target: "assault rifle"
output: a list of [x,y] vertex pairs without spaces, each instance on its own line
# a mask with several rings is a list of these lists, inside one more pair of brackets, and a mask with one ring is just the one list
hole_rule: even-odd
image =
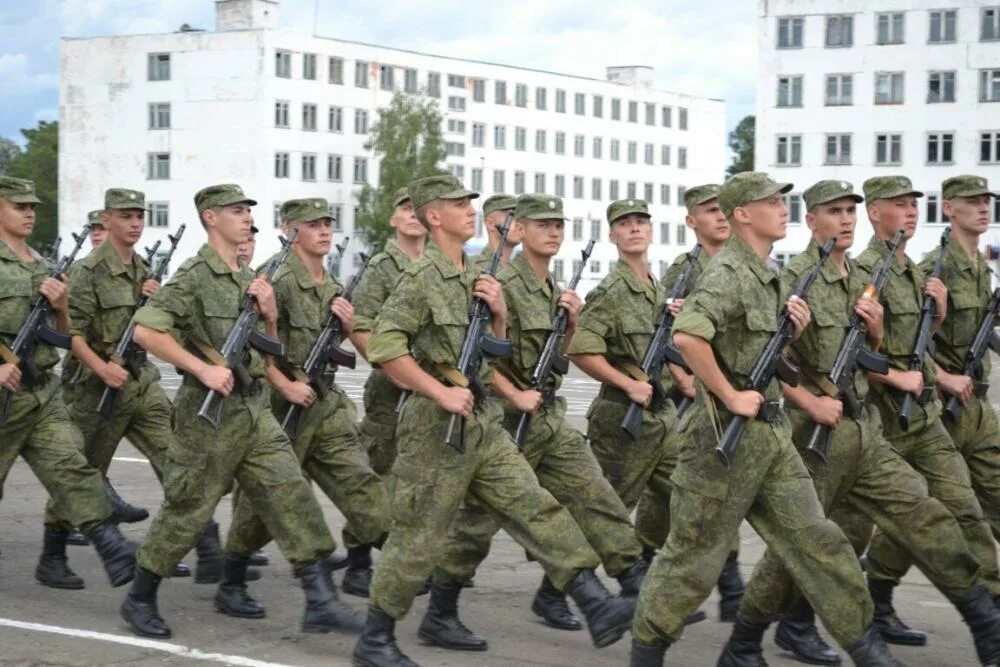
[[[794,330],[794,325],[786,304],[779,318],[777,329],[771,337],[751,370],[744,390],[763,392],[777,374],[784,382],[797,387],[800,371],[783,356],[784,349],[791,340]],[[733,458],[749,418],[739,415],[733,415],[729,422],[720,442],[715,451],[721,463],[728,467]],[[814,268],[800,280],[791,295],[805,300],[812,285],[822,270],[824,262],[834,246],[836,239],[831,237],[819,250],[819,260]]]
[[336,277],[337,272],[336,270],[337,266],[343,257],[351,237],[345,236],[341,243],[335,246],[336,252],[332,252],[328,255],[326,265],[327,273],[332,277]]
[[[854,391],[853,382],[858,368],[884,375],[889,372],[889,362],[887,357],[872,351],[864,346],[867,333],[864,323],[857,313],[852,313],[849,323],[849,327],[838,351],[827,379],[838,391],[837,397],[854,412],[860,409],[860,402]],[[895,255],[904,235],[904,230],[900,229],[888,243],[889,253],[876,267],[871,281],[864,289],[861,298],[877,298],[882,291],[888,278]],[[806,449],[817,456],[824,463],[828,461],[832,437],[832,427],[825,425],[815,424]]]
[[43,255],[48,262],[55,264],[59,258],[59,251],[63,237],[60,236],[55,238],[50,246],[48,247]]
[[[55,330],[46,323],[47,316],[53,312],[52,306],[45,296],[39,293],[35,297],[30,311],[20,328],[14,340],[9,347],[0,343],[0,358],[3,362],[18,365],[22,374],[22,381],[30,385],[35,384],[41,379],[42,373],[35,363],[35,354],[38,344],[42,343],[68,350],[71,346],[71,335]],[[90,225],[86,224],[79,234],[73,234],[75,244],[71,252],[60,260],[49,273],[49,277],[59,279],[74,262],[90,229]],[[3,399],[0,409],[0,424],[8,419],[13,393],[6,389],[0,389]]]
[[[221,349],[217,353],[220,363],[232,371],[238,386],[248,387],[253,381],[245,364],[245,358],[249,351],[248,347],[252,347],[263,353],[276,358],[284,355],[284,347],[280,341],[271,338],[257,331],[256,325],[260,317],[255,308],[256,299],[247,293],[243,298],[236,321],[226,338]],[[216,430],[221,426],[222,396],[215,390],[209,389],[197,414],[210,423]],[[283,248],[280,254],[268,263],[264,275],[268,281],[272,280],[276,272],[286,261],[299,231],[295,228],[286,239],[282,239]]]
[[[1000,288],[996,288],[993,293],[987,306],[986,313],[966,354],[962,374],[967,376],[972,377],[980,370],[982,360],[988,350],[992,350],[1000,355],[1000,339],[994,329],[1000,312]],[[964,407],[960,400],[955,396],[951,396],[946,403],[944,414],[952,423],[956,423]]]
[[[653,386],[653,393],[650,408],[655,411],[661,409],[668,398],[666,390],[662,382],[662,373],[665,365],[669,362],[687,369],[687,365],[678,351],[670,342],[671,333],[674,317],[670,310],[670,306],[674,301],[683,298],[691,275],[703,248],[698,242],[688,254],[685,268],[667,297],[652,339],[645,353],[640,369],[645,378]],[[639,438],[644,405],[631,401],[619,426],[635,441]],[[685,396],[678,405],[678,412],[683,413],[692,403],[691,399]]]
[[[127,369],[134,379],[139,380],[145,355],[133,340],[136,325],[133,321],[128,324],[111,356],[110,361]],[[187,225],[182,224],[174,235],[168,235],[171,247],[155,266],[150,278],[158,283],[162,283],[172,257]],[[114,415],[120,390],[105,386],[97,410],[105,419],[110,420]],[[158,240],[152,248],[147,248],[147,262],[152,265],[162,241]],[[140,294],[135,307],[136,311],[148,302],[149,297]]]
[[[569,369],[569,360],[561,353],[560,349],[568,324],[568,311],[564,308],[559,308],[553,320],[551,331],[542,349],[532,374],[530,387],[534,390],[541,390],[545,383],[552,374],[565,375]],[[592,238],[582,252],[582,260],[573,275],[568,285],[568,290],[575,290],[582,276],[583,271],[592,252],[596,241]],[[530,412],[523,412],[520,417],[514,435],[514,440],[518,446],[523,445],[532,416]]]

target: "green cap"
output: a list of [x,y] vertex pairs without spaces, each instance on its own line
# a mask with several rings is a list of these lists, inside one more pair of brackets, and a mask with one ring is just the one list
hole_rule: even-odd
[[484,217],[489,215],[494,212],[499,211],[504,211],[516,208],[519,203],[519,199],[513,195],[505,194],[496,194],[486,199],[483,203],[482,212]]
[[240,186],[233,184],[221,184],[207,187],[197,192],[194,198],[196,209],[200,213],[209,208],[224,206],[245,202],[252,206],[257,205],[256,201],[246,196]]
[[333,219],[328,202],[325,198],[305,198],[288,200],[283,203],[280,210],[280,217],[282,221],[287,223],[300,222],[309,222],[326,218]]
[[563,203],[561,198],[539,193],[523,195],[517,198],[514,213],[515,219],[546,220],[551,220],[555,219],[564,220]]
[[815,206],[845,198],[851,198],[856,204],[864,201],[864,197],[854,193],[852,184],[846,181],[830,180],[822,180],[809,187],[803,194],[803,198],[807,211],[812,210]]
[[646,217],[651,218],[646,201],[641,199],[626,199],[612,202],[607,209],[607,217],[609,224],[613,224],[619,219],[627,215],[635,213]]
[[397,189],[393,197],[393,209],[399,206],[407,201],[410,201],[410,198],[407,187],[402,187]]
[[145,194],[140,191],[121,188],[111,188],[106,190],[104,201],[105,210],[119,209],[120,210],[130,210],[135,209],[146,210],[145,199]]
[[770,197],[778,193],[787,193],[793,188],[793,184],[775,182],[767,173],[761,172],[747,171],[735,174],[726,180],[719,189],[718,196],[723,214],[728,218],[732,215],[735,209],[741,206]]
[[0,198],[4,198],[15,204],[22,204],[29,203],[40,204],[41,200],[35,195],[35,189],[34,182],[30,180],[4,176],[0,176]]
[[961,175],[946,179],[942,184],[942,199],[946,200],[956,197],[974,197],[984,195],[988,195],[996,198],[998,194],[989,190],[987,180],[982,177],[971,175]]
[[720,187],[718,184],[704,184],[687,189],[684,196],[684,203],[686,208],[690,210],[697,206],[701,205],[718,198]]
[[466,189],[458,179],[451,175],[439,175],[418,179],[409,184],[408,189],[414,208],[418,209],[437,199],[461,199],[465,197],[474,198],[479,197],[479,193]]
[[909,195],[917,197],[924,197],[923,193],[914,189],[909,178],[902,176],[879,176],[867,179],[863,185],[864,196],[869,204],[880,199],[889,199]]
[[105,211],[102,209],[97,209],[89,212],[87,216],[87,224],[92,225],[105,226],[100,215]]

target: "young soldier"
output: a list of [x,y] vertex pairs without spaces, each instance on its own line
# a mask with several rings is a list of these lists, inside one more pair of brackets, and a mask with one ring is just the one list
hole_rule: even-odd
[[[778,406],[780,388],[774,380],[763,394],[745,389],[747,377],[777,326],[782,305],[778,272],[767,261],[772,244],[786,235],[787,210],[782,197],[793,186],[775,182],[762,172],[742,172],[726,180],[719,192],[720,206],[732,225],[733,235],[708,267],[673,324],[674,341],[702,386],[694,406],[686,412],[680,428],[689,434],[673,476],[674,489],[671,504],[671,528],[664,547],[654,559],[641,592],[633,629],[632,667],[660,666],[668,645],[679,638],[685,617],[705,598],[720,571],[742,520],[746,518],[785,564],[839,642],[848,648],[857,665],[891,665],[888,649],[871,624],[871,603],[866,597],[862,574],[850,544],[837,525],[825,518],[806,469],[791,441],[788,419]],[[714,451],[720,433],[735,414],[750,419],[729,468],[722,466]],[[791,297],[786,303],[797,337],[806,328],[811,314],[804,300]]]
[[[515,196],[504,194],[496,194],[486,199],[483,203],[482,213],[484,217],[483,224],[488,236],[488,242],[479,254],[469,259],[469,269],[474,275],[480,273],[487,265],[494,251],[499,243],[500,234],[499,230],[508,212],[515,208],[517,201]],[[514,248],[520,243],[524,232],[516,225],[512,225],[508,233],[507,239],[501,254],[501,267],[508,266]]]
[[[936,314],[932,330],[939,331],[947,310],[947,291],[940,279],[930,278],[905,254],[906,241],[915,233],[917,225],[917,193],[906,176],[871,177],[864,185],[868,214],[875,233],[868,247],[856,260],[864,279],[868,280],[877,263],[889,252],[885,242],[901,227],[906,230],[885,289],[878,297],[886,310],[884,326],[885,333],[881,351],[890,358],[889,375],[870,374],[872,397],[881,414],[885,436],[891,445],[926,481],[930,495],[940,500],[956,517],[970,550],[981,567],[980,578],[994,596],[1000,594],[996,552],[988,525],[970,484],[969,470],[951,439],[940,418],[942,406],[936,395],[933,359],[927,354],[922,370],[908,371],[908,364],[916,336],[924,293],[935,297]],[[898,618],[892,604],[893,590],[909,568],[913,558],[880,530],[872,539],[867,556],[868,587],[875,604],[876,625],[889,643],[924,645],[927,634],[910,628]],[[896,394],[903,391],[917,395],[908,430],[903,432],[898,419],[899,406]]]
[[89,236],[93,250],[95,250],[101,246],[108,236],[108,231],[105,225],[103,217],[105,210],[99,209],[88,212]]
[[[561,199],[536,193],[518,197],[515,218],[524,231],[521,253],[499,275],[508,311],[508,330],[514,350],[512,358],[500,360],[493,376],[493,389],[505,398],[506,427],[513,435],[523,412],[532,416],[521,450],[541,483],[569,511],[601,559],[606,572],[620,580],[623,595],[637,596],[646,567],[628,512],[604,476],[582,435],[565,421],[566,401],[556,395],[561,379],[553,374],[540,391],[531,388],[532,374],[551,331],[553,318],[559,308],[565,308],[569,317],[563,347],[573,336],[582,303],[575,291],[560,291],[548,268],[563,243],[565,221]],[[457,599],[464,584],[472,579],[478,566],[489,553],[490,543],[499,526],[483,507],[467,502],[454,521],[435,571],[430,604],[420,629],[420,638],[446,648],[465,650],[487,650],[487,641],[471,633],[457,617]],[[532,610],[553,628],[580,630],[583,626],[567,607],[565,595],[545,576],[532,604]]]
[[[185,373],[173,405],[174,438],[168,449],[164,488],[165,500],[139,550],[135,581],[120,610],[135,634],[160,638],[171,637],[171,630],[159,615],[156,597],[161,578],[170,575],[183,555],[194,545],[222,496],[228,492],[235,478],[300,578],[306,595],[305,630],[320,624],[331,630],[337,627],[333,597],[320,561],[333,551],[333,542],[319,508],[289,442],[269,408],[262,384],[267,361],[255,348],[247,353],[246,370],[252,380],[237,386],[233,370],[213,362],[235,322],[245,294],[253,297],[268,334],[275,337],[277,314],[273,290],[265,278],[257,278],[236,258],[236,246],[248,240],[252,220],[249,208],[256,204],[238,186],[226,184],[207,187],[195,194],[195,205],[209,240],[135,316],[135,343]],[[221,394],[221,427],[217,430],[197,414],[209,388]],[[238,581],[247,563],[232,558],[225,561],[224,581]]]
[[239,261],[248,266],[251,265],[254,257],[256,245],[256,236],[260,231],[252,222],[250,230],[251,232],[247,241],[238,245],[236,250],[237,258]]
[[37,379],[23,376],[19,364],[24,361],[12,356],[10,349],[39,293],[49,302],[51,310],[44,324],[66,333],[70,325],[66,281],[50,277],[47,265],[26,242],[35,225],[35,207],[39,202],[32,181],[0,176],[0,347],[0,405],[7,413],[0,423],[0,482],[5,479],[18,456],[24,459],[47,491],[62,522],[51,515],[46,516],[41,571],[47,582],[58,581],[70,588],[82,588],[83,584],[66,565],[66,538],[71,527],[78,526],[95,546],[113,586],[123,585],[132,579],[135,560],[135,545],[125,539],[111,519],[112,511],[107,499],[100,473],[89,465],[83,454],[83,437],[70,419],[59,389],[59,378],[51,371],[60,359],[55,347],[40,341],[33,357],[39,372]]
[[[620,638],[633,611],[631,602],[609,596],[593,571],[599,560],[566,510],[544,489],[502,425],[502,410],[496,401],[480,397],[478,404],[465,376],[455,368],[469,323],[469,298],[481,298],[492,312],[491,333],[499,339],[505,337],[507,313],[500,284],[491,276],[474,276],[466,267],[462,246],[476,231],[471,199],[479,194],[467,191],[453,176],[434,176],[412,182],[408,189],[419,219],[429,229],[432,240],[421,259],[409,267],[381,310],[369,348],[369,358],[396,382],[414,390],[401,411],[397,434],[398,454],[394,465],[393,526],[371,584],[371,603],[365,628],[353,654],[356,666],[415,665],[399,651],[394,635],[395,620],[403,617],[434,565],[435,547],[444,539],[461,502],[469,497],[493,510],[500,525],[539,560],[557,588],[568,592],[584,611],[596,646],[605,646]],[[464,452],[443,442],[451,418],[464,419]],[[478,379],[488,386],[492,370],[484,363]]]
[[[863,200],[846,181],[819,181],[804,192],[807,224],[814,235],[806,251],[792,259],[781,275],[783,295],[788,295],[819,260],[819,247],[832,237],[837,242],[808,296],[813,321],[800,338],[792,344],[788,355],[803,370],[798,387],[783,385],[794,441],[811,473],[822,507],[836,521],[838,507],[867,517],[913,555],[929,578],[954,602],[968,622],[985,656],[1000,653],[1000,619],[985,588],[977,582],[978,565],[967,549],[957,522],[943,504],[927,495],[926,483],[882,438],[880,418],[874,406],[864,404],[869,385],[863,369],[856,369],[851,384],[852,401],[841,400],[840,391],[828,379],[853,314],[860,318],[867,332],[868,348],[878,350],[883,332],[881,303],[863,294],[865,287],[855,263],[845,254],[853,243],[858,204]],[[824,665],[840,665],[840,658],[818,635],[811,606],[801,595],[787,610],[782,607],[795,596],[793,579],[772,551],[768,550],[754,571],[731,638],[718,665],[726,666],[757,664],[762,659],[761,637],[769,622],[785,611],[776,633],[776,643],[805,663]],[[828,460],[824,461],[806,449],[817,424],[832,429]],[[859,554],[866,545],[857,544]]]

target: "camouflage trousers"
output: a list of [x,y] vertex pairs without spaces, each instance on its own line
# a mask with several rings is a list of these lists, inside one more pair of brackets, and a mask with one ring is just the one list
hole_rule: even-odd
[[396,456],[396,431],[398,416],[396,408],[401,392],[384,374],[374,368],[366,381],[363,399],[365,414],[358,428],[359,433],[363,446],[368,453],[371,466],[378,475],[385,476],[391,469]]
[[[565,422],[565,399],[558,398],[555,407],[540,409],[533,417],[522,448],[523,456],[535,472],[542,487],[550,492],[560,504],[567,508],[588,541],[600,558],[606,572],[612,577],[620,574],[640,558],[641,551],[626,509],[602,473],[582,434]],[[478,566],[488,555],[493,536],[499,529],[499,523],[486,508],[470,499],[459,511],[450,529],[434,574],[436,581],[464,582],[472,579]],[[511,413],[505,421],[509,433],[515,429],[520,413]]]
[[633,626],[633,639],[646,644],[679,639],[686,617],[703,602],[716,582],[742,520],[747,519],[813,605],[825,625],[840,643],[849,644],[859,639],[872,622],[872,606],[857,559],[847,538],[836,524],[826,518],[809,474],[791,440],[790,428],[782,415],[772,424],[751,420],[728,470],[716,458],[717,429],[700,398],[684,416],[678,428],[689,435],[673,477],[675,487],[671,500],[671,528],[663,550],[654,558],[641,590]]
[[600,561],[567,510],[540,485],[532,469],[503,427],[501,407],[493,400],[485,401],[465,426],[465,453],[460,453],[443,442],[450,415],[427,397],[412,395],[401,412],[397,435],[398,453],[390,479],[392,527],[371,585],[371,603],[397,620],[403,617],[434,567],[439,546],[444,543],[462,502],[467,499],[488,509],[499,525],[539,561],[557,588],[564,589],[582,569],[596,568]]
[[[836,508],[863,515],[910,554],[921,569],[938,588],[958,593],[965,592],[976,582],[979,566],[966,547],[961,531],[954,517],[940,501],[929,496],[925,480],[896,453],[882,436],[880,418],[875,408],[869,405],[866,415],[858,420],[843,418],[834,431],[828,461],[824,463],[806,449],[814,424],[802,410],[788,410],[793,426],[793,438],[810,470],[821,505],[837,522]],[[796,595],[794,580],[769,548],[754,570],[740,609],[741,616],[752,623],[763,623],[777,620]]]
[[953,424],[946,419],[943,421],[956,447],[968,466],[973,490],[981,505],[986,519],[996,540],[1000,541],[1000,432],[997,417],[987,398],[972,396],[960,415],[957,423]]
[[[388,528],[388,494],[384,482],[370,467],[367,456],[359,442],[355,425],[356,412],[349,398],[341,390],[335,389],[301,413],[299,435],[292,443],[292,447],[307,479],[316,483],[346,517],[347,523],[344,529],[344,540],[348,548],[381,542]],[[234,501],[234,514],[226,545],[227,552],[237,555],[250,555],[272,539],[265,523],[254,510],[248,495],[240,491]],[[272,392],[272,406],[275,418],[282,419],[289,405],[277,392]]]
[[[32,390],[24,388],[12,395],[7,420],[0,425],[0,498],[2,498],[2,487],[11,468],[18,457],[23,458],[46,490],[54,509],[52,515],[46,517],[46,526],[67,530],[76,525],[85,533],[110,517],[111,512],[100,473],[88,464],[83,452],[83,439],[79,430],[72,422],[61,395],[58,378],[50,373],[47,383]],[[66,517],[62,521],[54,517]]]
[[164,479],[164,501],[137,554],[138,565],[163,577],[170,576],[178,562],[195,544],[222,497],[230,491],[234,478],[285,556],[295,568],[314,562],[334,551],[334,545],[321,510],[306,481],[291,445],[269,408],[266,393],[262,391],[246,396],[233,393],[222,402],[222,425],[217,431],[206,421],[196,416],[206,392],[187,377],[175,399],[173,413],[174,438],[168,450]]

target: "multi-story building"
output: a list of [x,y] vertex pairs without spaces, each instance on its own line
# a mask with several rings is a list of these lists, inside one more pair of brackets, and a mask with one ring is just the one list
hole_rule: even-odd
[[148,219],[154,232],[189,223],[181,257],[191,254],[204,239],[192,202],[194,191],[210,183],[237,182],[260,203],[254,216],[260,228],[259,258],[277,249],[276,209],[286,198],[324,196],[331,202],[339,230],[353,238],[342,274],[350,274],[364,241],[353,230],[357,194],[363,184],[378,181],[378,157],[364,147],[380,108],[388,106],[394,92],[429,96],[440,103],[449,170],[482,195],[541,191],[565,198],[568,238],[554,271],[568,279],[587,239],[600,240],[580,287],[585,290],[606,273],[616,253],[607,241],[606,204],[616,198],[645,198],[652,204],[655,247],[650,258],[654,273],[694,240],[684,227],[684,187],[720,179],[726,163],[724,102],[652,89],[650,67],[609,67],[606,81],[294,33],[277,28],[279,5],[273,0],[218,0],[214,32],[183,30],[175,33],[63,40],[61,45],[60,218],[67,229],[83,221],[86,211],[99,205],[104,187],[119,186],[145,190],[152,207]]
[[[859,189],[864,180],[874,175],[906,174],[927,196],[920,201],[922,226],[910,248],[917,257],[936,244],[945,220],[941,210],[940,183],[950,176],[965,173],[981,174],[1000,189],[1000,1],[960,0],[761,0],[759,15],[759,61],[755,151],[756,167],[796,186],[789,198],[790,235],[776,246],[779,258],[803,249],[809,236],[800,192],[819,179],[830,178],[850,181]],[[858,243],[862,249],[870,237],[870,227],[861,211]],[[993,212],[993,222],[1000,222],[999,201]],[[990,241],[997,241],[1000,233],[989,232]]]

